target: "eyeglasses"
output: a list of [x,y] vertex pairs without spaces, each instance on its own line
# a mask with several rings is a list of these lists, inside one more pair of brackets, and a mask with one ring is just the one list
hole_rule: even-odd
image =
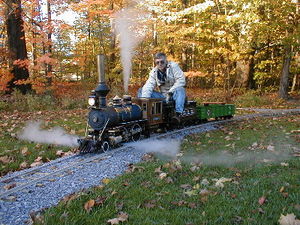
[[160,64],[163,65],[165,64],[165,60],[159,60],[155,61],[155,64],[158,65]]

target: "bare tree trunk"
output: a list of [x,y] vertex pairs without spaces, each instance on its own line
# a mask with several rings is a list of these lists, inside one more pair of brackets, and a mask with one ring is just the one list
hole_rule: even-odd
[[[52,28],[51,24],[52,20],[51,15],[51,5],[50,0],[47,0],[47,5],[48,23],[48,33],[47,37],[48,41],[48,49],[49,57],[53,56],[52,55]],[[47,70],[46,68],[47,73],[46,75],[49,88],[52,84],[52,66],[51,64],[47,64]]]
[[280,82],[279,91],[279,97],[285,99],[289,98],[288,97],[288,87],[289,81],[288,83],[289,74],[289,70],[290,66],[292,49],[290,44],[285,47],[285,51],[284,56],[283,65]]
[[182,60],[181,58],[182,64],[182,69],[185,73],[187,70],[187,65],[188,67],[187,62],[187,50],[188,49],[184,48],[182,50]]
[[291,92],[294,92],[296,90],[296,86],[297,82],[298,74],[294,74],[292,85]]
[[254,73],[254,62],[253,58],[254,54],[254,51],[250,54],[249,59],[245,60],[238,61],[236,66],[237,68],[237,74],[239,78],[240,76],[240,80],[239,82],[241,87],[248,88],[246,89],[251,89],[255,88]]
[[11,73],[15,76],[8,84],[9,89],[16,88],[18,89],[24,94],[31,90],[31,85],[27,84],[16,85],[15,82],[22,80],[25,80],[29,78],[29,72],[26,66],[21,67],[14,63],[18,60],[27,60],[27,52],[25,39],[25,35],[22,16],[21,0],[6,0],[7,5],[6,18],[6,23],[8,43],[9,57],[9,66],[11,69]]

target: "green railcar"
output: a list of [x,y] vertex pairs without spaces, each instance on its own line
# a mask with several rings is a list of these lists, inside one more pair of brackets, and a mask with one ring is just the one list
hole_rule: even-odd
[[206,120],[214,118],[217,119],[227,119],[232,118],[235,113],[235,105],[231,104],[219,103],[205,103],[196,107],[197,113],[200,120]]

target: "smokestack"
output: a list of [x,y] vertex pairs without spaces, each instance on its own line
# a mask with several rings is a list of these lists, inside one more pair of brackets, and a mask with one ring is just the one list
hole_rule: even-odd
[[97,68],[99,79],[99,83],[105,83],[105,56],[101,54],[102,55],[97,55]]
[[105,55],[100,54],[102,55],[97,55],[97,68],[99,79],[99,83],[96,89],[95,88],[96,97],[100,98],[99,99],[99,107],[106,107],[106,97],[108,93],[110,90],[106,84],[105,81]]

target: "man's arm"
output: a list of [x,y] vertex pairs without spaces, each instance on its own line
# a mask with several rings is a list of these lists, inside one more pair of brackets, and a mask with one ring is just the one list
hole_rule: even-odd
[[143,87],[142,90],[142,97],[146,98],[150,98],[153,91],[156,86],[155,71],[155,69],[152,69],[149,75],[149,77],[147,81]]
[[174,74],[175,81],[174,85],[170,88],[169,92],[172,92],[173,93],[176,88],[180,87],[184,87],[186,83],[185,78],[185,76],[183,72],[177,63],[175,63],[172,65],[172,69]]

